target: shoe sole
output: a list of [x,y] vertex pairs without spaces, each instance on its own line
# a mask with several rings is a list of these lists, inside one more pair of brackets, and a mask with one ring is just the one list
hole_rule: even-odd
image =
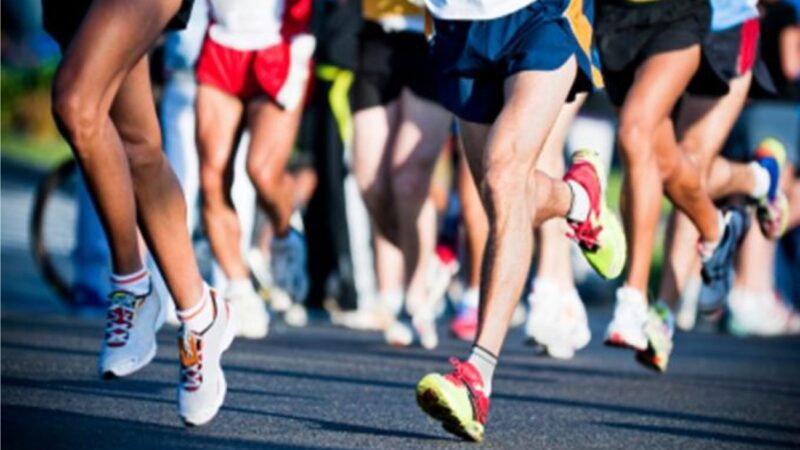
[[636,361],[645,367],[653,370],[659,373],[666,373],[667,362],[654,352],[652,348],[649,348],[644,351],[637,351],[635,354]]
[[614,333],[605,339],[604,344],[609,347],[621,348],[626,349],[630,349],[638,351],[647,351],[647,346],[642,347],[638,347],[631,344],[626,340],[618,333]]
[[484,426],[475,421],[463,421],[457,416],[447,400],[447,398],[436,383],[427,383],[424,378],[417,388],[417,402],[420,408],[430,417],[440,422],[444,430],[465,440],[476,442],[482,442],[484,435]]
[[157,344],[154,344],[148,351],[144,358],[141,362],[127,369],[119,369],[111,368],[101,371],[101,378],[105,380],[111,380],[126,377],[140,370],[149,364],[154,358],[157,352]]

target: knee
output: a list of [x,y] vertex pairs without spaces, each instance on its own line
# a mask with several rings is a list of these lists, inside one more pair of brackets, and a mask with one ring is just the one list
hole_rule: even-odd
[[487,159],[485,166],[485,175],[480,187],[481,195],[488,214],[491,216],[502,212],[504,204],[510,206],[508,202],[502,200],[507,198],[514,199],[524,198],[530,174],[526,164],[519,158],[515,158],[516,150],[505,152],[496,152],[501,154],[492,156]]
[[157,176],[160,171],[163,170],[166,163],[166,157],[162,150],[162,142],[158,130],[130,130],[119,129],[123,141],[125,150],[132,176],[145,182],[152,179]]
[[392,190],[395,201],[405,203],[419,203],[428,197],[430,186],[430,172],[435,161],[412,161],[397,168],[393,171],[392,178]]
[[653,150],[651,144],[653,136],[653,127],[647,126],[645,122],[635,119],[622,120],[619,126],[617,137],[621,153],[627,167],[638,167],[653,161]]
[[99,136],[104,118],[99,113],[99,107],[91,102],[86,100],[85,96],[64,82],[55,79],[52,97],[52,113],[61,131],[70,142],[76,157],[83,161],[88,160],[91,156],[88,146]]
[[250,158],[247,162],[246,168],[247,174],[252,183],[256,186],[264,201],[268,202],[272,202],[276,194],[280,189],[280,185],[283,179],[284,167],[279,167],[272,163],[255,158]]

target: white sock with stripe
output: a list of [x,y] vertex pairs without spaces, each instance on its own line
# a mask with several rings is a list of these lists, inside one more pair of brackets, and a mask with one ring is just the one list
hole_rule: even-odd
[[123,291],[128,292],[136,296],[140,296],[147,295],[151,289],[151,284],[149,271],[144,267],[135,272],[126,274],[112,274],[110,278],[112,292],[119,291]]
[[212,300],[209,287],[204,284],[203,289],[203,293],[200,301],[190,308],[176,311],[178,318],[186,328],[195,332],[200,333],[206,330],[211,324],[214,318]]

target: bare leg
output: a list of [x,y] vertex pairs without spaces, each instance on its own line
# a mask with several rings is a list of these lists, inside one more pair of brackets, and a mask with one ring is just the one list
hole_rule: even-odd
[[[193,258],[185,225],[185,209],[179,187],[162,154],[160,159],[141,148],[160,148],[160,135],[153,105],[144,99],[151,98],[150,84],[136,75],[127,89],[126,100],[115,100],[128,75],[143,58],[166,24],[178,9],[180,1],[168,0],[164,2],[109,0],[94,3],[65,55],[54,82],[53,110],[60,127],[71,144],[84,171],[93,199],[102,219],[110,244],[115,273],[130,273],[142,267],[137,241],[136,221],[137,207],[147,236],[158,258],[174,299],[180,308],[190,308],[201,297],[202,283]],[[119,119],[127,130],[128,148],[137,148],[135,158],[125,151],[125,144],[115,123]],[[133,130],[146,115],[152,115],[153,127],[146,126],[147,134]],[[164,219],[168,225],[160,231],[153,228],[165,213]],[[145,173],[148,186],[133,186]],[[177,217],[184,221],[183,226],[174,226]],[[113,103],[116,117],[109,116]],[[127,108],[138,112],[125,112]]]
[[[680,151],[674,143],[674,136],[666,132],[657,135],[692,76],[695,72],[699,63],[699,46],[695,45],[687,49],[663,53],[649,58],[639,69],[634,83],[620,112],[619,141],[626,168],[623,186],[622,208],[626,235],[628,239],[628,265],[627,284],[641,293],[646,292],[662,193],[662,184],[658,169],[680,155]],[[683,203],[698,202],[690,206],[690,212],[699,217],[697,221],[706,240],[716,240],[719,236],[717,212],[710,200],[706,197],[690,195],[696,193],[690,189],[701,190],[699,175],[695,170],[694,178],[673,180],[674,192],[684,189]],[[658,151],[655,145],[656,138],[667,139],[666,150]],[[671,125],[667,124],[667,131],[671,130]]]
[[399,101],[393,101],[386,105],[373,107],[359,111],[354,114],[354,131],[353,160],[354,174],[368,210],[378,232],[387,237],[390,242],[397,243],[397,219],[393,208],[389,207],[392,203],[390,179],[391,144],[397,131],[400,112]]
[[[540,186],[565,183],[542,176],[543,183],[532,184],[528,181],[535,176],[537,158],[565,100],[576,71],[576,61],[572,58],[561,67],[550,72],[528,71],[519,73],[506,79],[506,104],[484,142],[472,142],[465,147],[471,161],[482,160],[485,176],[475,180],[481,180],[481,194],[489,217],[490,231],[482,269],[480,319],[476,344],[498,356],[513,313],[526,280],[526,270],[520,270],[520,264],[528,265],[533,249],[532,221],[538,215],[544,221],[544,209],[530,203],[527,198],[535,197]],[[486,127],[463,122],[465,140],[480,134]],[[565,215],[568,208],[568,201],[560,215]]]
[[468,268],[467,277],[467,284],[468,288],[478,289],[480,280],[481,263],[488,235],[488,224],[486,214],[475,184],[469,170],[466,160],[462,160],[459,168],[458,183],[458,189],[461,202],[461,209],[465,232]]
[[202,199],[202,211],[205,227],[214,256],[227,277],[232,280],[248,279],[249,271],[240,254],[240,224],[230,196],[232,182],[235,139],[243,108],[239,100],[213,87],[206,85],[199,85],[196,103],[197,115],[197,144],[200,157],[200,164]]
[[[556,281],[560,289],[567,291],[575,288],[570,256],[570,244],[565,234],[567,230],[566,220],[558,218],[543,223],[537,230],[537,237],[539,260],[537,267],[536,278]],[[545,143],[537,166],[539,170],[551,177],[557,179],[564,175],[564,144],[571,125],[586,97],[582,95],[574,101],[563,106],[558,118]]]
[[[681,147],[698,167],[701,174],[708,174],[705,182],[708,193],[715,199],[734,194],[747,194],[753,191],[755,181],[749,168],[745,164],[732,162],[718,156],[744,104],[752,77],[749,72],[731,82],[730,91],[726,96],[717,99],[709,98],[686,97],[682,104],[677,121]],[[683,212],[673,211],[668,232],[664,269],[659,295],[673,310],[678,307],[678,302],[690,275],[696,271],[699,260],[695,245],[700,236],[696,229]]]
[[282,109],[274,103],[262,98],[249,102],[247,114],[251,139],[247,163],[248,174],[254,185],[272,223],[275,234],[279,237],[286,236],[290,228],[289,221],[294,210],[295,184],[293,177],[285,171],[296,136],[299,125],[302,109],[287,111]]
[[428,263],[433,255],[437,237],[436,212],[433,203],[429,198],[431,179],[437,158],[448,134],[451,115],[440,106],[418,97],[408,90],[404,90],[400,99],[401,120],[393,143],[391,177],[393,200],[391,204],[396,211],[398,236],[398,241],[404,261],[407,310],[413,313],[420,308],[427,299],[427,290]]

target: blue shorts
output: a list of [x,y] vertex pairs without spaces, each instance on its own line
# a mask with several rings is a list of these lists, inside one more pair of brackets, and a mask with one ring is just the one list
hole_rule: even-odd
[[579,68],[570,98],[577,92],[589,91],[602,85],[602,78],[592,58],[592,0],[537,0],[522,9],[497,19],[476,21],[434,20],[434,34],[432,40],[432,55],[441,73],[439,92],[441,103],[459,117],[470,122],[493,123],[504,105],[504,82],[509,76],[522,71],[550,71],[560,67],[575,54]]

